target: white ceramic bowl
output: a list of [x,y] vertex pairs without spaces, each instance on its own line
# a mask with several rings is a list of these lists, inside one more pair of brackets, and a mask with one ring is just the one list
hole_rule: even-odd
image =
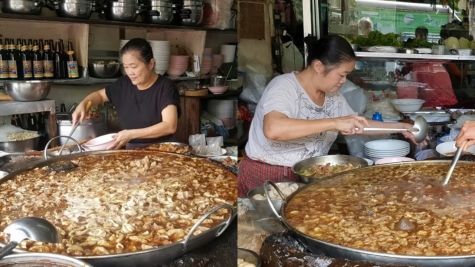
[[[436,151],[440,154],[446,156],[454,156],[457,149],[457,148],[455,145],[456,142],[454,141],[448,141],[450,142],[445,142],[440,144],[436,146]],[[472,146],[468,148],[466,152],[475,155],[475,146]]]
[[109,146],[113,144],[114,141],[113,136],[117,135],[115,134],[117,133],[110,133],[112,134],[103,135],[90,140],[84,144],[84,147],[86,147],[86,149],[90,151],[107,150]]
[[207,88],[214,94],[222,94],[227,91],[228,86],[219,86],[211,87],[211,86]]
[[387,158],[382,158],[376,161],[375,164],[376,165],[386,164],[391,163],[404,162],[408,162],[415,161],[414,159],[406,157],[385,157]]
[[408,99],[395,99],[391,100],[392,105],[393,103],[394,108],[400,112],[414,112],[420,110],[425,101],[426,100],[416,99],[412,99],[406,98]]

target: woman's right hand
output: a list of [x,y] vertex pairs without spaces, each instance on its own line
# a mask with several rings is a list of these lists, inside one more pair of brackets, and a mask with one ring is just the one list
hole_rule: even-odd
[[83,122],[86,116],[86,105],[83,100],[82,102],[77,105],[74,112],[72,114],[72,124],[73,126],[77,124],[75,123],[79,123],[79,124]]
[[335,118],[336,122],[336,129],[344,135],[350,135],[359,134],[363,133],[365,127],[370,127],[370,126],[366,118],[362,117],[362,116],[351,115],[349,116]]

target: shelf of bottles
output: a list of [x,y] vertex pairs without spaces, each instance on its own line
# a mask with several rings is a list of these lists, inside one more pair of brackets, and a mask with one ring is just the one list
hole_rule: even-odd
[[72,42],[68,40],[67,51],[65,48],[63,40],[58,40],[55,42],[51,40],[16,39],[16,45],[14,39],[6,38],[3,43],[0,39],[0,81],[11,80],[27,80],[54,79],[58,80],[67,79],[76,79],[80,78],[79,66],[76,57]]

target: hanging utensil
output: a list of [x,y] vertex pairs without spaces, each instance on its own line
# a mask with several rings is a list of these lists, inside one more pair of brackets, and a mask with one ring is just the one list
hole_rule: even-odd
[[230,67],[227,74],[226,79],[225,77],[224,85],[226,85],[226,83],[230,74],[231,70],[232,70],[233,66],[230,66]]
[[35,241],[49,243],[61,243],[61,237],[58,232],[55,226],[48,221],[44,219],[35,217],[25,217],[14,221],[9,225],[5,228],[3,232],[9,234],[10,238],[9,243],[0,250],[0,259],[1,259],[11,253],[12,250],[25,239],[29,239]]
[[445,179],[443,184],[444,186],[448,184],[450,180],[454,170],[459,160],[463,150],[467,142],[467,140],[462,143],[462,144],[457,150],[455,155],[451,163],[451,165]]
[[397,132],[407,132],[405,131],[412,132],[414,135],[414,140],[419,143],[425,140],[427,136],[429,127],[428,126],[427,121],[421,116],[417,116],[415,120],[415,122],[413,128],[408,129],[402,128],[375,128],[367,127],[369,128],[364,128],[364,132],[376,131]]
[[[71,137],[77,128],[81,123],[78,121],[76,121],[76,122],[68,136]],[[88,101],[87,105],[86,103],[85,111],[86,115],[88,114],[89,110],[90,109],[92,105],[92,101]],[[61,147],[58,153],[58,155],[62,155],[61,154],[65,146],[69,141],[69,138]]]

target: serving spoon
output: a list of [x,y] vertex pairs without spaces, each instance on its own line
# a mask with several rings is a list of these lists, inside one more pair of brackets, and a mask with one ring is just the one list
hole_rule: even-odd
[[373,131],[379,131],[400,132],[407,132],[405,131],[412,132],[414,135],[414,140],[418,143],[419,143],[425,140],[427,136],[428,132],[428,124],[426,120],[421,116],[417,116],[413,127],[409,129],[401,128],[371,128],[373,127],[363,128],[364,132]]
[[[77,128],[81,123],[78,121],[77,120],[74,126],[73,124],[73,127],[68,136],[69,138],[61,147],[58,153],[58,155],[61,155],[63,150],[65,146],[69,141],[73,134]],[[85,108],[85,113],[87,114],[92,105],[92,101],[88,101]]]
[[457,150],[453,159],[452,160],[451,165],[445,179],[443,184],[444,186],[448,184],[450,180],[454,170],[459,160],[463,150],[467,142],[467,140],[462,143],[462,144]]
[[35,241],[43,242],[48,243],[61,243],[61,237],[58,232],[54,225],[53,225],[48,221],[44,219],[36,217],[24,217],[16,220],[6,227],[3,232],[9,234],[10,238],[9,243],[4,246],[0,251],[0,259],[1,259],[11,253],[11,251],[17,247],[23,240],[28,239]]

